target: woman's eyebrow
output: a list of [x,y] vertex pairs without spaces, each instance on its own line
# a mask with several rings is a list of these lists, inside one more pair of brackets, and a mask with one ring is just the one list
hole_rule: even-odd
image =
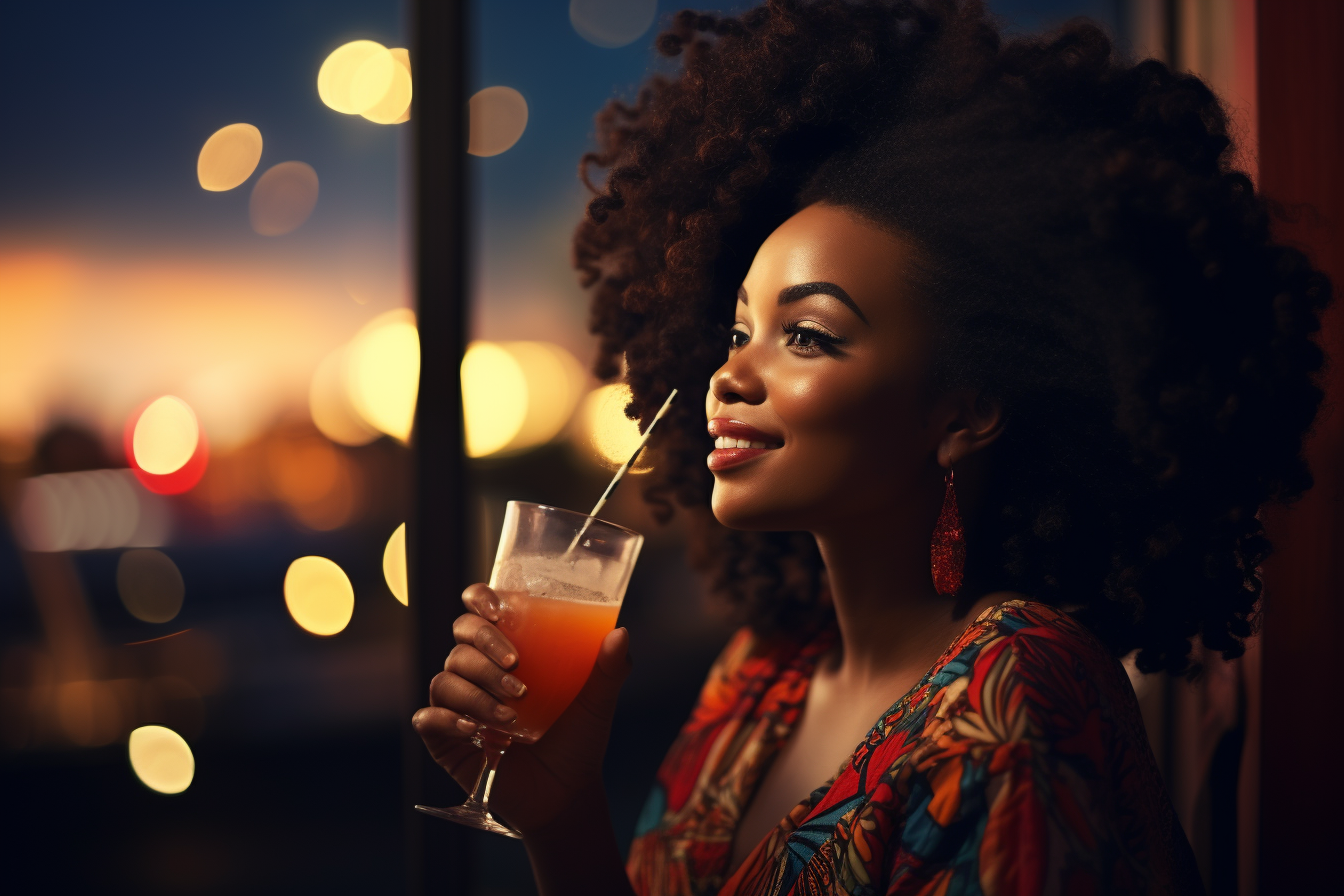
[[778,304],[782,306],[813,295],[828,295],[838,300],[849,308],[866,324],[871,325],[861,310],[844,289],[834,283],[823,281],[819,281],[790,286],[781,291],[778,298]]

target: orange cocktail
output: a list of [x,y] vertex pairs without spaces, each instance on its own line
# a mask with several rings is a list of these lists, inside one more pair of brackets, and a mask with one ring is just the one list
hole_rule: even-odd
[[517,712],[514,722],[499,730],[487,721],[474,739],[485,759],[470,796],[461,806],[445,808],[416,805],[416,810],[468,826],[513,837],[523,836],[489,812],[489,795],[501,755],[514,739],[528,744],[539,740],[581,691],[593,669],[603,639],[613,628],[644,538],[639,533],[590,516],[545,505],[511,501],[507,504],[499,546],[489,584],[499,599],[500,614],[496,624],[517,649],[518,661],[512,673],[528,687],[524,696],[505,701]]
[[517,648],[519,660],[513,674],[526,684],[528,691],[523,697],[505,700],[517,713],[517,718],[507,729],[513,740],[530,744],[541,737],[570,704],[586,682],[593,668],[602,640],[615,626],[620,607],[619,601],[602,601],[601,595],[593,594],[597,600],[569,599],[535,595],[518,591],[499,591],[505,610],[499,626]]

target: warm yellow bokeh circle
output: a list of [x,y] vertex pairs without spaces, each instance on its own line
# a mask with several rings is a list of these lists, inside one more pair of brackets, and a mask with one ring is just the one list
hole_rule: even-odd
[[144,411],[136,422],[132,439],[132,447],[135,463],[145,472],[157,475],[166,475],[179,469],[191,459],[200,438],[199,424],[193,411],[185,402],[175,396],[167,395],[155,400]]
[[290,565],[284,581],[284,592],[287,608],[296,622],[307,631],[316,635],[329,636],[341,632],[350,622],[354,606],[354,591],[349,579],[339,565],[326,558],[318,556],[306,556],[297,559]]
[[[638,422],[627,417],[624,411],[632,396],[628,384],[614,383],[595,388],[584,400],[580,412],[583,427],[587,440],[602,464],[614,469],[625,463],[638,445],[641,435]],[[647,472],[651,467],[647,448],[629,472],[636,473]]]
[[180,735],[168,728],[156,724],[137,728],[131,732],[128,745],[128,755],[134,772],[143,784],[159,793],[174,794],[187,790],[194,777],[194,757],[188,744]]
[[393,76],[385,93],[375,104],[359,113],[363,117],[378,124],[394,124],[408,120],[412,93],[411,69],[408,51],[403,48],[392,48],[389,52],[397,64],[393,71]]
[[404,605],[408,605],[408,586],[406,540],[406,524],[402,523],[394,531],[386,545],[383,557],[383,570],[386,582],[393,595]]
[[345,44],[333,51],[324,61],[318,73],[317,84],[319,96],[324,104],[336,111],[348,114],[357,114],[372,108],[382,99],[392,85],[398,63],[388,49],[376,41],[356,40]]
[[208,191],[227,191],[239,186],[249,178],[259,163],[262,154],[263,142],[259,129],[248,123],[235,123],[219,129],[206,140],[198,157],[198,180],[202,188]]
[[410,438],[414,420],[420,368],[420,346],[414,314],[407,309],[397,309],[378,316],[363,327],[348,346],[345,361],[345,375],[350,403],[361,419],[370,426],[404,442]]
[[513,440],[525,422],[528,405],[528,387],[524,371],[516,358],[501,346],[492,342],[476,341],[469,346],[464,356],[460,370],[465,430],[466,452],[469,457],[483,457],[501,450]]

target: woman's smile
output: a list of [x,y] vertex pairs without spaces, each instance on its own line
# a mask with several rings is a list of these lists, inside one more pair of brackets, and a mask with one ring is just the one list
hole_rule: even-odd
[[720,417],[709,420],[708,433],[715,438],[715,448],[707,457],[708,468],[716,472],[738,466],[783,446],[783,439],[738,420]]

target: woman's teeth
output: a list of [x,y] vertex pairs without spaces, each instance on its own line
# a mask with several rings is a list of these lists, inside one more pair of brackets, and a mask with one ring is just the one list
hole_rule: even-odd
[[765,442],[743,440],[720,436],[715,439],[715,449],[742,448],[746,448],[765,449],[769,447]]

